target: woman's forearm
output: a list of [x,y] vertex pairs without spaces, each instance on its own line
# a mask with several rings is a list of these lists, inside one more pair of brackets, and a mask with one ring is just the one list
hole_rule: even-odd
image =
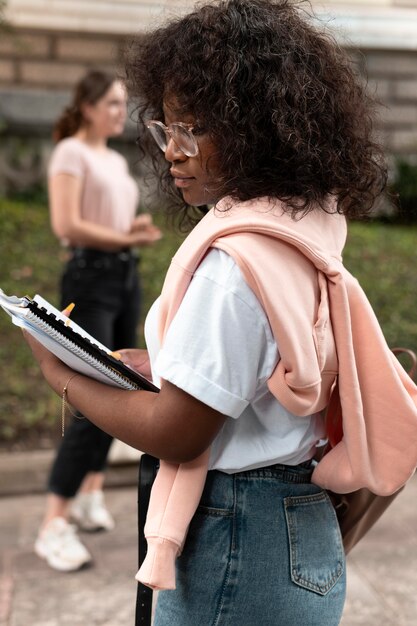
[[68,241],[73,245],[113,251],[136,246],[152,244],[161,238],[161,232],[157,227],[152,224],[143,229],[135,230],[126,233],[120,232],[104,225],[94,223],[81,219],[77,219],[68,223],[65,229],[59,230],[55,229],[55,234],[59,237]]
[[132,231],[123,233],[107,226],[86,220],[82,217],[81,205],[82,179],[66,174],[58,174],[50,178],[48,186],[51,224],[53,231],[58,238],[68,241],[71,245],[95,248],[111,251],[133,246],[150,244],[160,239],[161,233],[157,227],[153,225],[151,216],[145,217],[137,217],[132,224]]
[[54,229],[57,236],[68,241],[73,245],[106,250],[110,251],[117,250],[131,246],[133,240],[129,233],[122,233],[106,226],[79,219],[66,225],[66,229]]
[[145,391],[127,391],[103,384],[84,376],[78,375],[70,382],[67,394],[68,402],[104,431],[136,448],[160,458],[166,454],[153,414],[157,394]]
[[[81,374],[74,376],[75,372],[54,357],[47,356],[40,364],[44,375],[50,386],[62,397],[63,388],[67,386],[66,400],[100,428],[111,435],[140,450],[170,462],[179,463],[191,461],[206,450],[224,423],[225,416],[171,384],[166,382],[159,393],[144,391],[128,391],[101,383]],[[29,337],[29,342],[37,349],[33,339]]]

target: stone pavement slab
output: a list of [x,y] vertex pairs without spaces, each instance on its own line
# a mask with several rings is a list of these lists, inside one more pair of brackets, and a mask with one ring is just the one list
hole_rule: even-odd
[[417,474],[413,478],[372,530],[352,551],[348,559],[348,594],[345,614],[340,626],[417,626]]
[[42,516],[44,496],[29,496],[11,497],[0,499],[0,549],[1,553],[0,586],[0,626],[125,626],[134,624],[136,584],[134,577],[137,570],[136,489],[108,489],[106,496],[108,505],[117,521],[117,528],[109,533],[82,533],[82,538],[94,558],[94,566],[75,573],[61,573],[53,571],[32,552],[37,529]]
[[[82,538],[94,556],[94,566],[77,573],[67,574],[53,571],[32,552],[36,531],[42,516],[44,500],[44,494],[14,496],[0,498],[0,626],[134,626],[136,586],[134,576],[137,570],[136,487],[107,489],[106,494],[107,503],[117,522],[117,528],[110,533],[82,534]],[[348,596],[341,626],[417,626],[417,477],[414,477],[370,533],[352,552],[348,559]]]

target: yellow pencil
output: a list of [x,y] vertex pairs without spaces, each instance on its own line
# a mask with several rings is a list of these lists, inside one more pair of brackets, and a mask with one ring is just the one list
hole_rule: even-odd
[[71,302],[62,312],[62,314],[66,316],[69,316],[73,309],[74,309],[75,305],[75,303]]

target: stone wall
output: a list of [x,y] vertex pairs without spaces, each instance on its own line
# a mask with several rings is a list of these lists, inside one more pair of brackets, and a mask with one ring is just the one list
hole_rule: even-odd
[[[53,122],[69,99],[72,87],[87,69],[94,67],[122,71],[122,52],[127,38],[170,14],[179,12],[193,3],[189,0],[167,0],[163,2],[127,0],[110,3],[99,0],[62,0],[58,3],[48,0],[9,0],[9,15],[12,19],[12,31],[0,33],[0,190],[9,191],[27,188],[44,181],[46,164],[51,148],[50,136]],[[377,130],[389,154],[393,157],[413,158],[417,151],[417,0],[377,0],[345,2],[334,0],[326,3],[315,3],[320,18],[351,53],[360,70],[369,79],[369,87],[381,101],[380,116]],[[129,125],[118,146],[128,157],[134,170],[136,157],[134,122]],[[44,12],[49,2],[51,13]]]
[[397,51],[370,50],[372,51],[364,51],[366,70],[369,77],[369,86],[374,91],[381,102],[379,127],[384,145],[390,154],[405,157],[411,157],[417,154],[417,50]]
[[125,40],[125,36],[84,33],[74,33],[23,30],[16,29],[10,32],[2,33],[0,41],[0,85],[35,89],[39,88],[55,90],[70,89],[85,72],[87,68],[94,67],[106,69],[120,67],[121,51]]

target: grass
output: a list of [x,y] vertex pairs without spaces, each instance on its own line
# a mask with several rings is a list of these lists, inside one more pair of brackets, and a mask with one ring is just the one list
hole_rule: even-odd
[[344,256],[345,265],[358,279],[366,293],[376,313],[388,343],[391,347],[398,346],[405,346],[417,351],[417,292],[415,288],[417,275],[416,264],[416,249],[417,225],[404,226],[374,222],[372,223],[352,223],[349,227],[349,234]]
[[[415,266],[417,226],[402,226],[374,223],[352,223],[349,228],[349,235],[345,253],[345,264],[362,284],[377,314],[389,345],[402,345],[417,350],[417,295],[414,287],[416,280]],[[0,359],[2,375],[0,379],[0,446],[8,448],[49,446],[59,432],[59,399],[51,392],[42,378],[18,329],[11,325],[8,317],[0,311]],[[0,200],[0,248],[1,252],[0,275],[0,286],[6,293],[19,295],[39,293],[56,305],[58,301],[58,282],[65,258],[65,253],[51,233],[46,203],[41,202]],[[144,314],[160,292],[164,275],[173,254],[181,241],[181,237],[167,230],[161,217],[155,216],[155,220],[164,231],[164,237],[156,246],[143,250],[140,268],[144,290]]]

